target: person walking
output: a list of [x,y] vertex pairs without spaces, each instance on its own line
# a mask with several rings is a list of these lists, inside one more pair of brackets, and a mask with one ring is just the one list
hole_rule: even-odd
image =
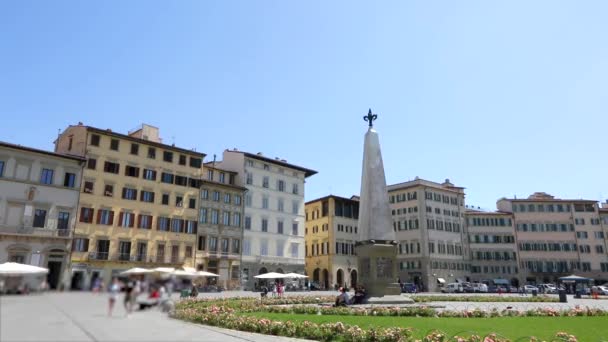
[[120,286],[119,286],[117,278],[113,278],[112,282],[108,288],[109,294],[109,299],[108,316],[112,317],[112,312],[119,293],[120,291]]
[[124,304],[124,306],[126,311],[126,315],[128,318],[128,316],[132,311],[133,302],[134,300],[133,295],[135,283],[131,280],[127,282],[127,283],[125,291]]

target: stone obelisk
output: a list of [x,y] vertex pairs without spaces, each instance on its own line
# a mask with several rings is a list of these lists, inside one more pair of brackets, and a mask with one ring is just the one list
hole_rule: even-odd
[[359,240],[356,245],[355,250],[358,257],[358,263],[360,278],[359,284],[364,285],[371,303],[379,297],[401,295],[400,286],[396,283],[397,275],[397,245],[393,228],[381,151],[378,134],[373,127],[373,121],[377,119],[377,115],[372,113],[371,108],[364,120],[369,123],[369,128],[365,135],[358,223],[359,231]]

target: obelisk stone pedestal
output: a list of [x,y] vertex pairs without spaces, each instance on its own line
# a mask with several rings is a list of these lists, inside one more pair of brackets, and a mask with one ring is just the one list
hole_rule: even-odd
[[368,297],[381,297],[389,295],[400,295],[401,291],[399,284],[395,282],[397,275],[397,261],[395,257],[397,246],[390,241],[376,242],[374,240],[356,244],[355,250],[358,257],[358,264],[360,277],[360,281],[365,287]]

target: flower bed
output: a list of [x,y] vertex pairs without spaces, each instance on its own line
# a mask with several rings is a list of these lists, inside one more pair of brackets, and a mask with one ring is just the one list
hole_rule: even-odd
[[409,297],[418,303],[431,302],[559,302],[559,299],[555,297],[543,296],[522,297],[510,296],[470,296],[453,296],[431,295],[417,295]]
[[[520,311],[514,310],[492,311],[474,310],[436,312],[430,308],[392,308],[386,307],[364,308],[338,308],[308,305],[303,304],[318,304],[333,299],[332,297],[313,298],[309,297],[289,297],[260,300],[251,298],[245,298],[194,300],[190,299],[179,302],[171,315],[175,318],[198,323],[243,331],[281,336],[296,337],[322,341],[395,341],[446,342],[450,341],[465,342],[505,342],[510,340],[495,335],[481,336],[449,336],[439,331],[431,332],[420,340],[413,336],[412,328],[374,328],[362,329],[355,325],[347,325],[340,322],[319,324],[307,321],[276,321],[242,314],[254,312],[330,315],[389,316],[460,317],[474,318],[482,317],[525,316],[607,316],[608,312],[596,309],[580,308],[569,310],[539,309]],[[578,340],[573,336],[565,333],[558,333],[553,341],[564,341],[573,342]],[[528,341],[541,341],[531,337]]]

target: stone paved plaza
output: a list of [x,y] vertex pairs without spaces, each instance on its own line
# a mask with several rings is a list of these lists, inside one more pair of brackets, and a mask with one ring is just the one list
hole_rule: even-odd
[[[113,317],[107,317],[107,294],[95,294],[88,292],[68,292],[37,294],[26,296],[0,296],[0,341],[109,341],[214,341],[295,341],[297,340],[247,333],[187,323],[171,319],[166,315],[155,309],[134,313],[127,318],[120,297],[117,303]],[[573,299],[570,295],[567,303],[463,303],[449,302],[432,304],[444,305],[446,309],[458,310],[479,308],[486,309],[511,307],[515,309],[525,309],[537,307],[550,307],[562,309],[578,305],[608,309],[608,300]],[[259,296],[256,292],[225,292],[223,293],[201,294],[200,297],[220,297]],[[316,296],[333,295],[337,292],[312,292],[299,294]]]

